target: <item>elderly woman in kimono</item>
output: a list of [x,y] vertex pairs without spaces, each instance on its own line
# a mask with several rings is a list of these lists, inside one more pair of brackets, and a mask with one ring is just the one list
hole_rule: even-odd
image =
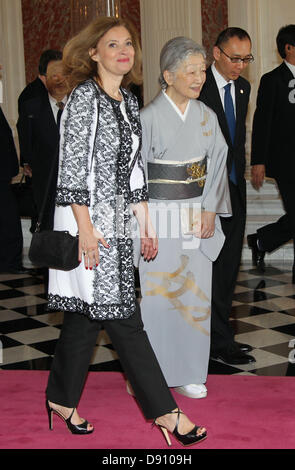
[[143,156],[147,166],[151,216],[159,238],[159,250],[156,258],[149,262],[140,259],[139,268],[142,296],[141,306],[144,325],[169,387],[175,387],[178,392],[193,398],[201,398],[207,395],[206,383],[210,345],[210,317],[212,262],[217,258],[224,241],[219,216],[230,216],[231,208],[228,188],[226,164],[227,147],[214,112],[201,102],[197,100],[206,78],[205,51],[191,39],[178,37],[171,40],[163,47],[160,58],[160,80],[162,91],[141,113],[143,132]]

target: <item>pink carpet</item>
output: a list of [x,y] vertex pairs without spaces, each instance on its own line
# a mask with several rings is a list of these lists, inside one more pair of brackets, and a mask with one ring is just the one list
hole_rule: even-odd
[[[124,379],[120,373],[110,372],[93,372],[89,374],[85,389],[79,407],[80,415],[89,419],[95,425],[95,432],[87,436],[77,436],[69,434],[62,420],[54,415],[54,431],[49,431],[45,403],[44,392],[49,372],[31,371],[0,370],[0,449],[167,449],[166,443],[160,431],[146,422],[134,399],[127,394]],[[196,423],[206,426],[208,430],[208,438],[194,447],[196,449],[295,449],[295,379],[290,377],[228,376],[210,375],[207,382],[208,394],[207,399],[193,400],[174,393],[178,404]],[[173,449],[183,448],[172,436]]]

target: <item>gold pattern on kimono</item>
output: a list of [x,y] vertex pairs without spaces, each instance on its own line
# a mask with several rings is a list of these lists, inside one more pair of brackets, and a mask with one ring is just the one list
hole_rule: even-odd
[[206,176],[206,164],[204,164],[200,165],[200,164],[196,162],[187,167],[187,172],[191,179],[194,180],[198,180],[197,183],[200,186],[198,187],[203,187],[205,183],[205,179],[200,179],[203,178]]
[[[209,119],[209,115],[208,111],[204,111],[204,119],[201,123],[202,128],[203,127],[206,126],[207,122],[208,124]],[[203,136],[207,136],[208,137],[214,134],[213,133],[213,132],[211,128],[210,130],[206,132],[206,131],[203,132]]]
[[[155,280],[161,281],[161,284],[148,280],[146,283],[146,287],[150,289],[145,292],[145,295],[150,296],[155,296],[159,295],[167,298],[174,308],[174,309],[179,311],[181,315],[187,323],[207,336],[209,336],[209,332],[199,323],[208,319],[210,315],[211,311],[210,307],[190,306],[184,305],[180,297],[189,291],[193,292],[201,300],[210,305],[210,301],[206,294],[196,285],[194,274],[190,271],[185,274],[184,271],[188,264],[190,258],[186,255],[181,255],[181,266],[174,273],[164,272],[148,272],[147,274]],[[203,313],[204,315],[196,317],[196,313]],[[176,290],[171,290],[176,285]]]
[[201,123],[201,127],[202,125],[203,127],[208,123],[209,117],[209,113],[206,109],[204,112],[204,119]]

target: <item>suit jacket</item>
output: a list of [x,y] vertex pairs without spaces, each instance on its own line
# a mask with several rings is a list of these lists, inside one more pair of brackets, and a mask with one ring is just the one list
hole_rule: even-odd
[[23,156],[24,161],[30,165],[32,169],[33,191],[36,204],[39,212],[43,202],[51,170],[53,169],[53,184],[50,188],[49,204],[54,205],[54,199],[56,186],[58,163],[59,132],[52,110],[49,100],[48,93],[46,93],[25,101],[22,106],[17,125],[19,137],[20,150]]
[[37,77],[34,81],[30,82],[24,89],[19,96],[18,101],[18,111],[20,114],[23,105],[25,101],[29,100],[40,95],[47,95],[47,90],[45,86],[41,80]]
[[234,144],[232,143],[225,114],[216,82],[210,66],[207,70],[207,76],[206,81],[202,89],[199,99],[212,109],[217,115],[221,129],[228,146],[227,166],[228,170],[228,174],[230,174],[233,158],[235,162],[237,181],[243,203],[246,205],[246,187],[244,175],[245,171],[245,151],[246,129],[246,120],[250,91],[250,85],[248,81],[242,77],[239,77],[235,82],[235,94],[236,116],[236,128]]
[[[37,77],[34,81],[30,82],[24,89],[19,96],[18,101],[18,108],[19,120],[21,114],[24,110],[23,109],[25,102],[34,98],[43,96],[44,98],[48,97],[48,93],[46,88],[41,80]],[[18,129],[19,139],[23,141],[26,139],[26,129],[21,125]],[[21,146],[20,151],[20,164],[22,167],[25,163],[29,163],[26,160],[26,155],[24,152],[23,146]],[[24,133],[24,136],[19,134]]]
[[251,165],[262,164],[266,165],[266,175],[270,177],[282,177],[287,175],[295,179],[295,146],[294,133],[295,113],[294,92],[292,101],[289,94],[295,89],[295,83],[294,81],[292,89],[289,82],[295,78],[287,65],[283,62],[280,66],[262,76],[257,97],[257,106],[254,114],[253,123],[252,140]]
[[16,150],[12,133],[11,129],[0,106],[0,143],[1,141],[0,150],[0,163],[1,167],[0,178],[1,183],[5,182],[9,183],[12,177],[16,176],[19,171],[19,164]]

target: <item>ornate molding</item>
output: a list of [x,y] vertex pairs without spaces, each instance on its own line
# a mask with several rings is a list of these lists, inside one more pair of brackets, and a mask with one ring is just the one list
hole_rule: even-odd
[[111,16],[120,17],[120,0],[71,0],[71,34],[73,35],[79,31],[93,19],[99,16]]

